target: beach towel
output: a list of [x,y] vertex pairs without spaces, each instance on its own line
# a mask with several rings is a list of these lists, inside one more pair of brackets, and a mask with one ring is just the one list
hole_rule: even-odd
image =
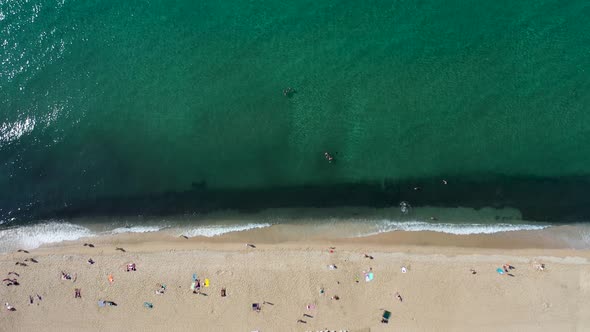
[[385,310],[382,316],[382,320],[381,321],[382,323],[386,323],[387,324],[391,316],[391,312],[390,312],[386,310]]
[[372,281],[374,278],[374,274],[372,272],[368,272],[370,273],[365,274],[365,281],[368,282]]
[[195,289],[196,283],[194,282],[192,282],[190,289],[194,291]]
[[153,308],[153,304],[149,302],[144,302],[144,307],[151,309]]
[[101,300],[98,301],[98,306],[101,307],[105,307],[106,303],[105,305],[105,301]]
[[197,276],[197,275],[195,272],[192,277],[192,280],[195,281],[198,279]]
[[504,274],[504,270],[501,268],[497,268],[497,270],[496,270],[500,275]]
[[209,283],[209,279],[205,279],[204,283],[204,287],[209,287],[210,281]]

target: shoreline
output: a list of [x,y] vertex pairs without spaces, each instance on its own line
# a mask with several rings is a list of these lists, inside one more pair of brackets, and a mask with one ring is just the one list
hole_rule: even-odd
[[[237,211],[227,211],[202,215],[183,215],[163,217],[141,216],[130,218],[84,218],[60,220],[40,220],[29,224],[0,227],[0,252],[22,249],[31,249],[43,246],[59,246],[58,242],[89,238],[98,238],[134,234],[143,238],[164,241],[183,235],[203,241],[230,241],[234,239],[250,239],[256,242],[278,243],[304,241],[378,242],[388,244],[447,246],[496,248],[557,248],[590,249],[590,226],[583,223],[573,224],[554,224],[522,220],[517,209],[485,209],[477,210],[466,208],[444,209],[432,207],[414,208],[410,215],[403,215],[398,208],[382,209],[356,208],[321,209],[271,209],[252,214],[244,214]],[[437,216],[433,221],[428,216]]]
[[541,250],[586,251],[590,248],[585,247],[579,248],[572,247],[567,238],[554,235],[560,232],[572,233],[576,230],[570,226],[556,226],[539,230],[526,230],[499,232],[488,234],[455,234],[432,231],[390,231],[381,233],[350,237],[347,233],[330,232],[326,231],[337,226],[331,225],[291,224],[275,224],[267,227],[255,228],[239,231],[230,232],[214,236],[197,236],[185,238],[181,235],[174,235],[166,230],[99,235],[72,240],[44,244],[34,250],[41,252],[45,251],[62,250],[69,248],[78,248],[81,243],[86,242],[105,244],[116,244],[135,245],[144,248],[150,242],[181,249],[192,249],[204,245],[217,246],[250,243],[256,243],[270,245],[287,246],[305,244],[314,247],[321,246],[327,243],[347,247],[388,248],[403,247],[422,248],[426,249],[439,247],[472,250]]

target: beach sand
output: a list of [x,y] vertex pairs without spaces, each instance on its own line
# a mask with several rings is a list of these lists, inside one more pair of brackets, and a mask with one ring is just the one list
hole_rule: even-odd
[[[344,239],[297,241],[260,241],[261,230],[211,238],[174,238],[157,234],[137,234],[85,239],[96,246],[92,249],[77,241],[33,250],[29,253],[11,253],[0,255],[0,272],[4,278],[10,270],[20,273],[19,286],[0,286],[0,301],[9,303],[18,310],[10,312],[1,307],[0,330],[5,331],[273,331],[315,331],[319,330],[380,331],[590,331],[590,251],[526,247],[518,249],[502,246],[515,240],[498,241],[502,236],[453,236],[424,232],[397,232],[350,240]],[[193,274],[210,281],[210,286],[201,288],[204,295],[193,294],[190,289]],[[496,273],[496,269],[507,263],[514,265],[513,277]],[[380,323],[384,309],[393,313],[388,324]],[[159,283],[167,284],[165,295],[154,294]],[[98,307],[98,300],[114,301],[118,306]],[[137,271],[125,272],[126,263],[137,263]],[[61,280],[61,271],[72,274],[77,280]],[[15,266],[27,258],[35,258],[39,263],[25,262],[28,266]],[[461,247],[451,245],[459,238],[480,240],[464,241]],[[374,280],[366,282],[363,272],[374,272]],[[261,303],[261,312],[252,311],[252,303]],[[499,243],[496,249],[486,245],[478,247],[477,243]],[[82,299],[73,298],[76,287],[81,289]],[[543,262],[547,268],[540,272],[533,266]],[[221,288],[227,288],[227,297],[220,297]],[[144,308],[144,302],[153,303],[153,309]],[[403,297],[403,303],[394,296],[397,291]],[[256,248],[246,247],[247,242],[255,243]],[[92,266],[86,262],[90,257],[96,262]],[[109,273],[115,278],[112,284],[108,281]],[[33,304],[29,304],[29,295],[35,296]],[[116,251],[115,247],[123,247],[127,252]],[[338,266],[334,271],[327,267],[332,264]],[[365,258],[364,253],[371,255],[374,259]],[[404,242],[399,238],[415,238]]]

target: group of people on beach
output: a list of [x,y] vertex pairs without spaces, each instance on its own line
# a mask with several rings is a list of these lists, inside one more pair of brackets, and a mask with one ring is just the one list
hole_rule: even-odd
[[[8,272],[8,277],[2,280],[5,286],[19,286],[20,284],[17,279],[16,277],[21,277],[19,276],[21,275],[16,272]],[[15,278],[11,278],[11,275],[15,275],[16,276]]]

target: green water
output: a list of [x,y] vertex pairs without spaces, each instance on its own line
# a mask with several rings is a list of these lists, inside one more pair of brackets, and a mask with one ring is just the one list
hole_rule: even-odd
[[[193,182],[205,182],[209,188],[253,188],[371,182],[386,179],[414,179],[496,175],[555,178],[587,175],[590,170],[590,71],[590,4],[586,1],[327,1],[230,0],[226,1],[136,1],[0,0],[0,198],[7,208],[31,202],[55,201],[66,204],[77,199],[188,190]],[[329,151],[337,158],[334,164],[327,163],[322,153]],[[287,86],[298,92],[288,99],[282,92]]]

